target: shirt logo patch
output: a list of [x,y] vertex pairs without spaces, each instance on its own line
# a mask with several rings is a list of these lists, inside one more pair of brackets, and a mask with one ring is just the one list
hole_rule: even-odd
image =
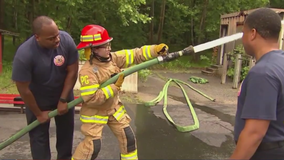
[[65,58],[61,55],[57,55],[54,59],[54,64],[57,66],[62,66],[64,64],[65,60]]

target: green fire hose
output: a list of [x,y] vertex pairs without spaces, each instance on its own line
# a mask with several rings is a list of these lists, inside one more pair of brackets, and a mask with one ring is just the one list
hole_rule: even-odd
[[[144,69],[153,65],[165,62],[171,61],[177,58],[185,55],[189,55],[203,51],[223,44],[239,39],[242,37],[242,33],[238,33],[233,35],[222,37],[218,39],[195,46],[190,46],[180,51],[176,52],[169,53],[168,55],[164,57],[160,56],[156,58],[145,62],[134,66],[123,71],[124,75],[127,76],[133,73],[142,69]],[[25,127],[21,130],[0,144],[0,150],[4,149],[6,147],[14,142],[23,136],[34,128],[40,124],[37,120]],[[79,98],[72,101],[68,103],[68,109],[70,109],[83,102],[83,100],[80,96]],[[101,85],[100,87],[104,87],[110,84],[115,82],[120,74],[117,74],[117,75],[108,80]],[[54,117],[58,114],[57,109],[55,110],[50,112],[49,115],[50,118]]]
[[[139,64],[129,68],[123,71],[124,75],[127,76],[133,73],[142,69],[144,69],[153,65],[165,62],[171,61],[175,59],[184,55],[187,55],[194,54],[194,50],[192,46],[190,46],[180,51],[170,53],[166,56],[158,56],[158,57]],[[4,149],[6,147],[14,142],[39,125],[40,125],[40,121],[36,120],[22,129],[18,132],[0,144],[0,150]],[[70,109],[83,102],[83,100],[80,96],[79,98],[72,101],[68,103],[68,109]],[[108,85],[115,82],[120,74],[118,74],[108,80],[101,85],[100,88],[106,87]],[[49,117],[52,118],[58,115],[57,108],[49,113]]]
[[[178,131],[183,132],[189,132],[199,129],[199,121],[195,111],[189,99],[185,90],[181,84],[183,84],[208,99],[212,101],[214,101],[216,100],[206,95],[200,91],[196,89],[190,85],[189,84],[177,79],[169,79],[164,86],[163,89],[156,98],[150,101],[143,103],[147,106],[153,106],[160,102],[162,99],[163,98],[164,98],[163,107],[163,112],[170,123],[176,127]],[[168,88],[171,82],[173,82],[181,89],[186,100],[188,106],[190,110],[194,123],[194,124],[186,126],[183,126],[176,124],[169,114],[167,110],[167,102]]]

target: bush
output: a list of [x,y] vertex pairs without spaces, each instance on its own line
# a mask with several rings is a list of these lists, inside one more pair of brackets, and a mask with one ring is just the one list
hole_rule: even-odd
[[227,73],[228,77],[233,78],[235,69],[234,70],[236,59],[235,60],[236,54],[241,54],[242,56],[242,66],[240,78],[240,81],[244,80],[244,79],[248,73],[249,69],[249,59],[246,57],[250,57],[245,53],[244,47],[243,49],[243,45],[238,45],[233,51],[228,53],[228,55],[230,63]]

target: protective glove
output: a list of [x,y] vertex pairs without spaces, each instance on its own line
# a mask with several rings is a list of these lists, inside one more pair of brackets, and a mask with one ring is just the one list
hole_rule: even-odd
[[158,55],[163,55],[163,56],[167,55],[168,51],[168,49],[169,49],[167,45],[163,43],[160,44],[155,46],[155,50]]
[[115,86],[117,86],[120,91],[121,86],[122,88],[122,84],[124,81],[124,73],[121,73],[118,78],[116,82],[115,81]]

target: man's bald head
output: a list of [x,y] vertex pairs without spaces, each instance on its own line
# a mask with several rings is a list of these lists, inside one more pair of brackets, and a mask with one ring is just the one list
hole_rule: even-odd
[[40,16],[36,18],[33,22],[32,28],[33,32],[33,33],[38,35],[40,32],[44,24],[45,25],[52,25],[50,24],[55,23],[50,17],[46,16]]
[[59,45],[60,39],[60,35],[59,37],[60,32],[57,25],[56,24],[50,17],[44,16],[38,16],[33,22],[33,27],[32,25],[34,36],[36,39],[36,40],[40,46],[51,49],[52,48],[57,48]]

